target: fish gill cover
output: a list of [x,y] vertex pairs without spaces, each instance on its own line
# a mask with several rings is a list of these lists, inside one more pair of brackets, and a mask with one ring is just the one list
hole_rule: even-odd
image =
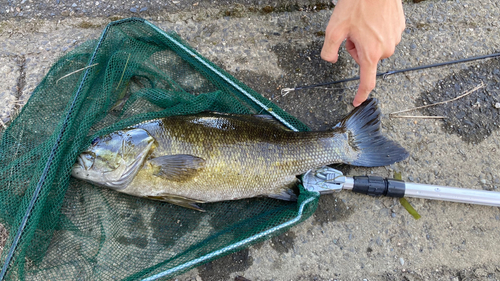
[[135,197],[98,187],[70,177],[71,168],[77,157],[96,137],[152,118],[212,111],[242,114],[259,114],[264,103],[270,112],[298,130],[308,130],[303,124],[198,54],[174,34],[167,34],[143,19],[128,19],[108,24],[99,40],[87,42],[58,60],[35,90],[27,104],[19,115],[6,130],[0,133],[0,221],[10,233],[0,258],[6,280],[130,280],[179,274],[195,266],[277,234],[309,217],[316,209],[318,196],[302,189],[297,203],[263,198],[206,204],[204,213],[165,203]]

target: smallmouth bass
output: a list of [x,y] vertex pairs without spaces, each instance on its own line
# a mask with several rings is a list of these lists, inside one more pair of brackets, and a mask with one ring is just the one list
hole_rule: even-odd
[[265,196],[283,200],[296,200],[297,196],[292,190],[298,180],[297,176],[311,169],[334,163],[341,163],[368,167],[389,165],[405,159],[409,154],[403,147],[383,136],[380,131],[380,112],[375,99],[369,99],[355,109],[330,131],[293,132],[270,117],[261,116],[208,113],[185,116],[175,116],[151,120],[95,139],[90,147],[80,155],[72,170],[73,177],[128,194],[168,202],[190,208],[202,210],[196,203],[202,203]]

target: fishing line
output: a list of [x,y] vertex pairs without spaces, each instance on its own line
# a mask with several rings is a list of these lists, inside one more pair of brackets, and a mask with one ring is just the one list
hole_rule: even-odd
[[[483,59],[496,57],[500,56],[500,53],[495,53],[486,55],[467,58],[451,61],[444,62],[421,66],[414,67],[403,69],[388,71],[376,74],[376,77],[383,77],[384,80],[390,75],[406,72],[425,69],[454,64],[466,62]],[[352,81],[358,80],[361,78],[357,75],[356,77],[348,78],[335,81],[316,84],[310,85],[298,86],[294,88],[283,88],[281,91],[282,96],[283,96],[293,91],[309,89],[318,87],[325,86],[347,82]]]

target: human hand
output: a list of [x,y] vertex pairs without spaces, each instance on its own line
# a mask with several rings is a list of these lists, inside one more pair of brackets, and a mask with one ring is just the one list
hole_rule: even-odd
[[335,7],[325,32],[325,39],[321,54],[322,59],[334,63],[338,60],[338,50],[342,42],[346,39],[346,49],[360,67],[360,84],[356,95],[353,102],[353,106],[357,106],[367,99],[370,92],[375,88],[376,82],[377,64],[379,60],[384,59],[390,56],[394,53],[395,47],[401,40],[401,35],[405,28],[405,19],[401,0],[339,0]]

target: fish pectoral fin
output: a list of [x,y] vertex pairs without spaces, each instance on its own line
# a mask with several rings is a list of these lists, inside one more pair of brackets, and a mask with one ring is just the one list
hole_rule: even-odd
[[188,208],[202,212],[207,212],[196,204],[197,203],[204,203],[203,201],[195,200],[194,200],[180,196],[165,194],[166,195],[161,194],[160,195],[152,196],[147,196],[147,198],[166,202],[177,205],[183,207]]
[[169,155],[157,157],[148,161],[153,167],[154,171],[152,175],[163,178],[167,180],[176,181],[185,181],[190,179],[199,173],[201,169],[205,166],[205,159],[191,155],[183,154],[178,154],[174,155]]

